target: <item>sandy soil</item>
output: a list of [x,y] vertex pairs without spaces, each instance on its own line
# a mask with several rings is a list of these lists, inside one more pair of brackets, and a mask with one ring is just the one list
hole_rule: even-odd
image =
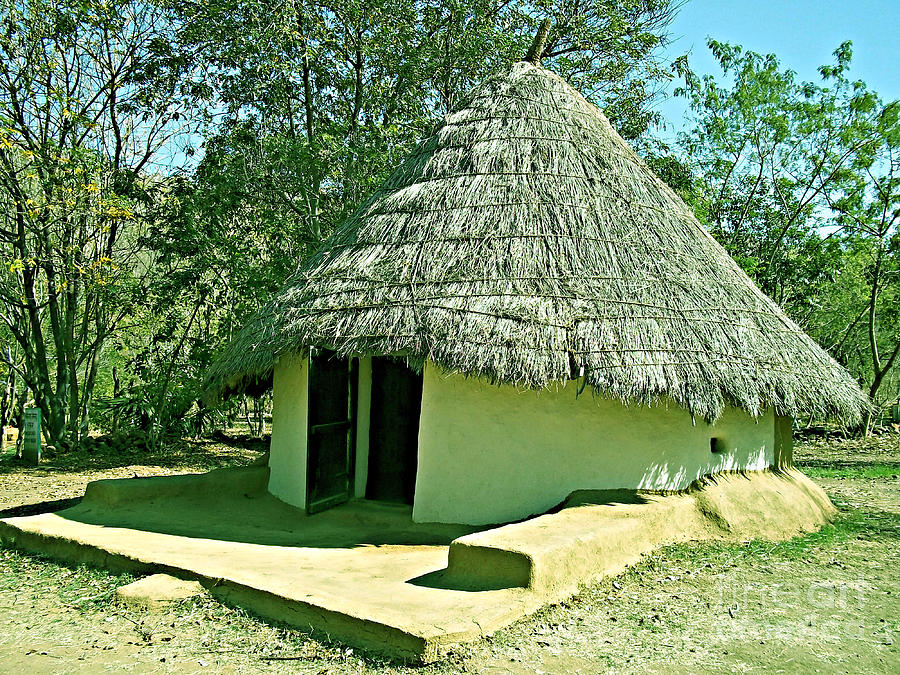
[[[900,434],[863,442],[826,438],[798,446],[796,458],[833,498],[841,513],[835,527],[786,543],[750,542],[743,545],[709,544],[681,545],[660,550],[624,574],[583,590],[577,598],[520,622],[479,643],[459,650],[443,663],[416,669],[386,662],[301,633],[270,624],[208,598],[186,600],[161,612],[137,611],[115,603],[112,591],[132,579],[96,570],[69,567],[9,550],[0,550],[0,672],[54,673],[119,671],[172,673],[249,672],[360,673],[393,672],[441,673],[754,672],[900,672]],[[195,471],[248,462],[261,448],[208,444],[159,456],[65,459],[35,470],[0,461],[0,510],[7,514],[22,505],[76,497],[89,479]]]

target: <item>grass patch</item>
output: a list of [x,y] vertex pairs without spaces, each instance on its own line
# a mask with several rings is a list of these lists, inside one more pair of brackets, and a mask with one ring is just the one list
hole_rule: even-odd
[[900,463],[870,463],[848,464],[810,462],[801,464],[799,468],[803,473],[812,478],[845,478],[878,479],[896,479],[900,474]]
[[135,581],[131,574],[115,574],[84,565],[71,566],[60,563],[46,556],[38,554],[26,553],[16,549],[9,542],[3,542],[0,546],[0,591],[19,589],[25,584],[39,592],[55,592],[62,603],[80,610],[96,610],[112,604],[116,588]]
[[[795,562],[814,556],[826,555],[842,544],[856,540],[896,542],[900,537],[900,515],[882,511],[859,509],[850,509],[841,512],[834,522],[814,532],[781,542],[754,540],[743,543],[713,542],[693,542],[665,547],[650,555],[648,561],[652,567],[654,560],[667,564],[675,564],[688,568],[708,566],[720,569],[746,564],[767,564],[774,561]],[[630,574],[641,574],[641,565],[625,572],[626,578]]]

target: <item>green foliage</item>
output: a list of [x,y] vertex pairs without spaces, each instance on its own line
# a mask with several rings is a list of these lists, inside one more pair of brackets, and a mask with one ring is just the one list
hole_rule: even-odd
[[668,145],[657,142],[649,144],[644,153],[644,159],[653,172],[680,196],[692,209],[695,215],[704,225],[708,225],[709,219],[709,207],[710,201],[707,196],[704,183],[697,178],[691,166],[676,155]]
[[102,365],[103,347],[117,328],[131,320],[153,269],[137,243],[146,225],[146,216],[165,180],[150,171],[161,150],[180,135],[189,102],[181,85],[187,67],[164,48],[169,24],[166,12],[154,5],[132,0],[60,2],[2,0],[0,30],[0,194],[0,320],[18,347],[22,380],[43,413],[48,438],[59,446],[86,433],[92,396]]
[[666,43],[665,29],[679,3],[668,0],[622,0],[584,4],[567,0],[500,4],[478,0],[457,0],[449,3],[430,0],[331,0],[273,5],[252,0],[200,3],[189,0],[172,0],[179,19],[179,43],[185,54],[206,64],[202,76],[212,115],[206,138],[204,159],[197,175],[198,189],[214,212],[240,213],[245,222],[290,232],[295,248],[314,246],[351,213],[442,114],[458,104],[469,88],[503,65],[523,57],[541,18],[554,18],[545,62],[605,105],[612,118],[630,138],[643,134],[656,118],[648,107],[657,85],[672,75],[658,63],[658,49]]
[[541,19],[553,19],[543,61],[598,103],[625,137],[645,144],[648,164],[672,186],[758,283],[861,379],[881,402],[896,398],[900,319],[900,239],[898,235],[898,103],[885,104],[863,82],[850,78],[851,45],[841,45],[817,82],[802,82],[774,58],[711,40],[709,44],[730,84],[691,73],[684,58],[675,59],[694,115],[694,128],[681,139],[682,159],[647,137],[658,117],[650,105],[673,69],[659,57],[680,0],[547,0],[494,3],[483,0],[301,0],[275,4],[258,0],[111,0],[0,0],[0,300],[0,378],[14,385],[17,406],[27,396],[42,408],[51,438],[58,443],[85,433],[89,425],[146,427],[154,434],[199,430],[218,421],[196,403],[199,383],[214,354],[337,225],[347,218],[442,115],[462,101],[472,85],[525,52]]
[[685,67],[681,71],[685,84],[678,92],[690,100],[693,128],[679,139],[708,200],[692,203],[713,233],[758,284],[867,385],[870,395],[879,402],[897,395],[897,379],[891,374],[900,352],[900,324],[898,294],[897,228],[900,209],[898,102],[885,103],[860,80],[850,79],[851,43],[845,42],[834,53],[834,63],[820,67],[821,82],[801,82],[772,55],[762,55],[711,39],[709,46],[731,84],[723,87],[713,75],[698,77]]
[[99,424],[102,428],[110,429],[118,423],[124,427],[144,431],[148,431],[156,420],[155,397],[146,387],[135,386],[126,390],[116,397],[98,397],[94,403],[93,420],[95,424]]
[[143,245],[154,255],[156,274],[144,292],[147,309],[139,328],[117,337],[115,359],[128,381],[147,382],[161,395],[158,416],[160,429],[174,429],[191,410],[207,421],[209,413],[190,406],[212,354],[223,346],[256,308],[273,295],[300,263],[371,193],[421,136],[475,84],[498,67],[523,57],[540,19],[550,14],[556,21],[545,63],[586,86],[631,135],[643,133],[654,117],[647,109],[654,86],[669,74],[656,61],[658,48],[665,43],[664,29],[678,3],[640,0],[583,5],[567,2],[498,5],[478,0],[459,2],[307,2],[275,5],[248,0],[209,3],[175,0],[169,4],[177,17],[177,52],[204,65],[190,89],[202,97],[209,115],[203,138],[202,156],[189,179],[168,181],[170,188],[159,202]]

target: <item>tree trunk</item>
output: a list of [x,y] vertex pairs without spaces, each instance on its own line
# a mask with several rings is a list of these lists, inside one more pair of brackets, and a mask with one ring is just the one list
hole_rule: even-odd
[[10,420],[15,394],[15,374],[11,367],[8,376],[2,385],[2,392],[0,392],[0,454],[2,454],[5,448],[6,434],[7,424]]
[[[884,366],[875,371],[875,375],[869,389],[869,397],[874,406],[875,398],[887,374],[892,368],[900,353],[900,337],[898,337],[895,347]],[[873,414],[871,408],[865,412],[863,429],[866,436],[870,435]]]
[[309,57],[309,40],[303,20],[302,11],[297,18],[298,29],[303,41],[304,52],[301,62],[302,68],[303,100],[306,138],[311,153],[314,158],[309,201],[309,230],[317,241],[322,239],[319,221],[319,195],[321,187],[321,176],[317,165],[318,151],[315,141],[314,102],[312,76],[312,70]]
[[[113,392],[113,399],[118,399],[121,392],[121,386],[117,369],[114,365],[112,368]],[[118,406],[114,405],[112,409],[111,433],[115,435],[118,430],[119,417],[118,410]]]
[[205,424],[206,409],[202,402],[198,402],[198,408],[195,423],[195,438],[199,439],[203,436]]
[[27,388],[18,397],[15,402],[13,420],[18,432],[16,444],[16,450],[15,454],[17,458],[21,458],[24,442],[24,413],[25,401],[27,393]]
[[[898,339],[896,346],[886,363],[882,363],[878,342],[876,328],[877,304],[880,291],[880,276],[884,254],[884,248],[880,239],[874,270],[872,277],[872,285],[869,298],[868,317],[868,326],[869,348],[873,372],[873,380],[869,390],[870,401],[874,404],[875,398],[884,378],[891,369],[900,352],[900,339]],[[868,437],[871,431],[872,417],[872,410],[870,409],[865,412],[863,427],[863,434]]]
[[259,438],[263,437],[265,429],[265,408],[263,398],[261,395],[256,401],[256,405],[255,405],[257,416],[257,435]]

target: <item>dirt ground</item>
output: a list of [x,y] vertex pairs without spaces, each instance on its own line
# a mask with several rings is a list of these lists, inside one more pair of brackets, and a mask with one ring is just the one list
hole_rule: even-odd
[[[583,590],[578,597],[517,623],[476,644],[461,648],[442,663],[418,667],[394,663],[329,642],[327,635],[311,636],[265,622],[207,597],[183,601],[160,613],[130,609],[114,601],[115,588],[133,579],[83,567],[70,567],[7,549],[0,549],[0,672],[63,673],[126,671],[145,673],[448,673],[749,672],[900,673],[900,433],[890,433],[863,440],[818,435],[798,444],[795,461],[825,488],[841,511],[837,522],[821,532],[784,543],[753,541],[742,545],[710,544],[679,545],[661,549],[624,574]],[[242,438],[232,443],[192,442],[163,453],[62,457],[38,468],[23,467],[7,457],[0,459],[0,515],[16,515],[48,508],[33,504],[77,498],[91,479],[199,471],[250,462],[264,449],[261,443]]]

